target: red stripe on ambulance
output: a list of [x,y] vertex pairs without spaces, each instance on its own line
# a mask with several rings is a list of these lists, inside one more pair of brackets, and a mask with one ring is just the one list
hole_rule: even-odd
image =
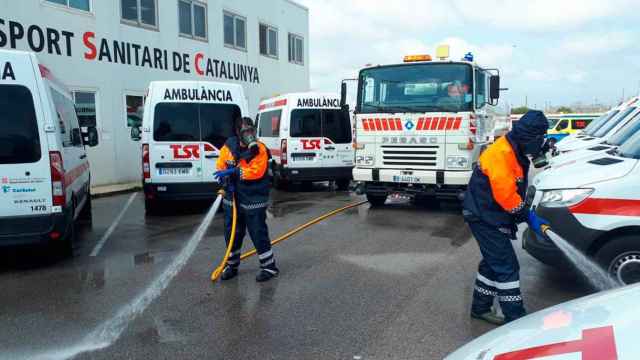
[[611,215],[618,216],[640,216],[640,200],[624,199],[589,198],[574,206],[570,207],[570,211],[575,214]]

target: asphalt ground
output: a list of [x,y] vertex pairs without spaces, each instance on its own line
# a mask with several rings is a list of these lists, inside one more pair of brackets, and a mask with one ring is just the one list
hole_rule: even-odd
[[[166,213],[153,217],[145,216],[142,194],[137,194],[97,256],[90,256],[133,194],[94,199],[94,225],[80,229],[81,247],[75,258],[59,258],[42,249],[0,249],[0,359],[67,358],[79,352],[78,359],[439,359],[494,327],[468,317],[479,250],[462,219],[458,203],[445,202],[437,206],[418,206],[403,198],[392,198],[384,207],[372,208],[367,204],[346,211],[312,227],[275,247],[280,277],[260,285],[253,280],[259,264],[255,256],[244,261],[239,277],[228,282],[212,284],[208,277],[223,255],[222,214],[217,215],[195,252],[159,296],[124,322],[123,332],[116,342],[92,346],[91,335],[152,284],[174,261],[204,217],[209,204],[183,204],[168,206]],[[554,270],[538,262],[520,249],[520,241],[514,241],[521,263],[521,279],[526,308],[531,312],[595,292],[576,272]],[[363,198],[318,184],[311,189],[272,193],[273,204],[268,212],[272,238],[327,212]],[[252,248],[248,237],[244,248]]]

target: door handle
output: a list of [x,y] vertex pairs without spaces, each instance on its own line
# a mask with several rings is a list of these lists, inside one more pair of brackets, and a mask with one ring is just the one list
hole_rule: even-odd
[[220,155],[213,154],[211,155],[205,155],[205,158],[208,159],[218,158],[219,156]]
[[86,159],[87,157],[87,155],[85,154],[82,155],[78,158],[82,159]]
[[326,150],[335,150],[335,147],[325,147]]

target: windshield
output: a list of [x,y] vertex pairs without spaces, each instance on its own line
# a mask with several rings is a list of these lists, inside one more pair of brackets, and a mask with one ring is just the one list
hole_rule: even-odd
[[629,123],[625,125],[622,129],[611,137],[606,143],[612,145],[619,146],[635,134],[640,128],[640,112],[635,114],[629,122]]
[[30,91],[26,87],[17,85],[0,85],[0,127],[2,130],[0,133],[0,164],[11,164],[30,163],[37,162],[41,157],[41,150],[36,115],[32,95]]
[[600,117],[592,121],[583,131],[586,134],[591,136],[610,119],[619,113],[619,110],[614,110],[600,116]]
[[623,121],[625,121],[629,114],[636,110],[636,107],[630,107],[617,116],[608,121],[599,129],[592,135],[595,137],[602,137],[606,135],[614,128]]
[[155,107],[154,124],[154,141],[202,141],[210,143],[219,149],[223,146],[227,138],[233,135],[233,128],[234,120],[240,116],[240,110],[237,105],[221,104],[175,103],[160,103]]
[[636,159],[640,159],[640,133],[636,133],[621,145],[619,149],[619,155],[625,157],[633,158]]
[[361,72],[358,104],[361,113],[402,112],[418,112],[439,111],[446,112],[469,111],[473,110],[472,69],[470,65],[460,64],[441,64],[428,63],[424,64],[402,65],[366,69]]
[[549,118],[548,121],[549,125],[548,129],[550,130],[554,128],[556,127],[554,126],[558,123],[559,119],[557,118]]

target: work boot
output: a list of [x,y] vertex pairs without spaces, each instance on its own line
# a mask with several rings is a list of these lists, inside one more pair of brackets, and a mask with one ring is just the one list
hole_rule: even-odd
[[259,282],[265,282],[279,275],[279,270],[274,266],[272,267],[266,268],[262,268],[258,273],[256,276],[256,281]]
[[221,275],[221,280],[225,281],[228,280],[232,279],[237,276],[238,272],[237,268],[226,265]]
[[496,325],[500,326],[505,324],[505,318],[501,316],[496,313],[495,309],[491,309],[491,311],[489,311],[479,314],[472,311],[471,312],[471,317],[477,319],[485,321],[494,325]]

